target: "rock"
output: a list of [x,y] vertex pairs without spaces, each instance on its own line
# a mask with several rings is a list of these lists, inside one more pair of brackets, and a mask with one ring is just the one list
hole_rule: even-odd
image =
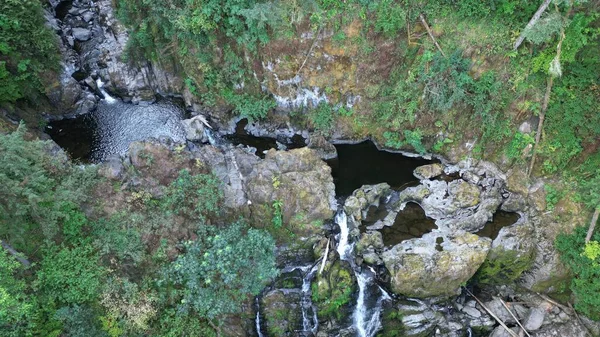
[[71,111],[82,93],[81,87],[77,81],[68,74],[65,71],[61,76],[59,81],[55,82],[53,87],[47,88],[47,95],[51,103],[64,113]]
[[465,306],[462,311],[472,317],[477,318],[481,317],[481,312],[475,308],[473,307]]
[[537,307],[535,307],[531,309],[529,314],[523,325],[527,331],[534,331],[540,329],[544,321],[545,316],[546,312],[543,308]]
[[501,206],[501,210],[508,212],[514,212],[521,211],[525,210],[527,206],[527,202],[523,196],[519,194],[514,193],[510,193],[507,199],[504,200]]
[[186,135],[186,139],[190,141],[199,141],[204,143],[209,142],[205,133],[205,124],[206,120],[204,116],[199,115],[188,119],[182,120],[181,123],[185,131]]
[[262,298],[263,315],[268,336],[293,336],[296,331],[301,330],[302,326],[301,291],[275,289],[265,294]]
[[518,127],[519,132],[523,133],[528,134],[532,132],[532,127],[530,121],[525,121]]
[[[490,337],[511,337],[514,336],[510,334],[504,327],[500,326],[497,326],[492,332],[489,336]],[[519,332],[520,328],[518,327],[514,327],[510,329],[514,332],[514,335],[519,336]]]
[[379,231],[371,231],[370,232],[362,233],[359,241],[356,247],[357,254],[359,254],[366,249],[370,247],[377,249],[383,249],[384,247],[382,235]]
[[541,212],[545,210],[547,205],[546,204],[546,195],[544,181],[540,181],[535,184],[529,189],[529,197],[530,203],[536,210]]
[[72,31],[72,35],[76,40],[81,41],[88,41],[91,37],[92,32],[88,29],[82,28],[73,28]]
[[527,197],[529,183],[528,178],[525,172],[517,169],[514,169],[507,172],[506,187],[509,191],[520,194]]
[[348,262],[332,258],[328,258],[329,261],[333,260],[336,262],[328,262],[323,272],[318,274],[314,282],[312,298],[314,304],[319,308],[317,312],[320,320],[327,318],[343,317],[342,312],[349,314],[352,306],[352,295],[355,291],[357,287],[356,279],[352,268]]
[[[244,175],[244,188],[248,199],[251,203],[252,215],[255,223],[260,224],[273,217],[273,201],[278,200],[282,202],[281,213],[284,226],[300,236],[320,232],[323,221],[332,218],[337,205],[335,198],[335,187],[331,173],[331,168],[317,156],[316,152],[307,148],[301,148],[288,151],[280,151],[270,150],[266,155],[265,159],[258,162],[247,176]],[[271,226],[270,222],[266,225]]]
[[[466,232],[450,234],[443,234],[435,229],[433,232],[425,234],[422,238],[407,240],[395,246],[391,249],[383,252],[382,257],[385,265],[391,275],[391,288],[394,293],[411,297],[452,296],[458,293],[460,286],[470,279],[484,261],[490,248],[491,240],[474,235]],[[438,244],[438,237],[442,237],[444,241],[440,244],[441,250],[436,249]]]
[[582,337],[589,336],[589,334],[576,320],[572,320],[568,322],[563,324],[550,324],[541,328],[541,329],[530,334],[533,337]]
[[535,259],[536,249],[535,241],[531,239],[534,234],[534,229],[531,223],[526,220],[520,219],[517,223],[510,226],[502,228],[492,243],[492,247],[485,261],[477,273],[477,278],[481,283],[490,284],[508,284],[518,279],[524,271],[528,270],[532,265]]
[[118,156],[114,156],[102,163],[99,169],[98,173],[102,176],[108,179],[113,180],[120,180],[123,176],[124,166],[121,160]]
[[444,173],[442,164],[436,163],[434,164],[425,165],[417,167],[412,174],[417,178],[421,180],[426,179],[431,179],[436,177],[439,176]]
[[[492,300],[484,303],[487,308],[492,312],[501,320],[507,324],[516,324],[516,322],[512,315],[508,312],[504,306],[498,298],[495,298]],[[513,312],[514,314],[514,309]]]
[[327,141],[324,136],[320,135],[311,135],[308,142],[307,146],[312,149],[316,151],[319,157],[324,160],[329,160],[337,157],[337,151],[334,145]]
[[456,180],[448,183],[448,192],[455,202],[457,206],[461,208],[472,207],[476,205],[480,202],[480,191],[478,187],[463,180]]

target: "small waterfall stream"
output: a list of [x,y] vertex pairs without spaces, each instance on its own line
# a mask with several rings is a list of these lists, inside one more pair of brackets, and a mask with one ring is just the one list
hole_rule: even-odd
[[96,81],[98,88],[104,97],[105,102],[109,104],[111,104],[117,101],[117,100],[108,94],[103,88],[104,84],[100,78],[99,77]]
[[[361,268],[357,266],[352,255],[354,244],[349,242],[349,232],[347,214],[342,210],[336,215],[335,220],[336,224],[340,227],[339,241],[337,249],[341,259],[349,262],[355,274],[359,288],[359,292],[356,305],[352,317],[352,323],[356,330],[359,337],[372,337],[378,332],[381,327],[381,313],[384,302],[392,299],[380,286],[374,287],[376,272],[371,268]],[[376,298],[375,304],[368,305],[372,303],[374,298]]]

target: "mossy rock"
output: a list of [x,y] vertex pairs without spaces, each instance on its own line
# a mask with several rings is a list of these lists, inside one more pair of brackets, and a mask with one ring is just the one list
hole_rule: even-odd
[[316,278],[312,285],[312,297],[313,303],[317,306],[319,319],[328,318],[339,318],[344,317],[344,313],[350,309],[350,304],[352,296],[356,289],[356,282],[354,274],[349,263],[345,261],[337,260],[326,270]]
[[475,275],[475,280],[479,283],[493,285],[508,284],[517,280],[523,272],[529,269],[533,264],[535,255],[533,250],[527,253],[522,253],[505,249],[499,249],[492,249],[488,255],[488,256]]

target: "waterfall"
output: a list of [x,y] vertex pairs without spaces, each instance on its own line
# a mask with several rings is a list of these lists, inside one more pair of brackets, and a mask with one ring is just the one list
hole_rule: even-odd
[[109,104],[116,102],[116,99],[109,95],[103,88],[104,84],[100,78],[99,77],[96,81],[99,90],[100,90],[104,97],[104,100]]
[[258,298],[257,296],[255,300],[256,308],[256,315],[255,322],[257,334],[258,337],[264,337],[261,330],[260,310],[259,296]]
[[315,335],[318,328],[318,324],[317,311],[315,306],[312,301],[310,288],[312,279],[313,279],[318,269],[318,262],[307,273],[303,278],[302,291],[302,300],[301,304],[302,308],[303,326],[303,332],[310,332]]
[[349,230],[347,222],[347,216],[345,212],[341,211],[336,214],[335,221],[338,225],[340,227],[339,242],[337,247],[337,251],[339,255],[342,260],[348,261],[353,265],[352,259],[348,257],[348,253],[352,250],[353,246],[349,245]]
[[[352,323],[356,330],[359,337],[374,337],[381,327],[381,313],[384,302],[391,299],[388,293],[378,286],[374,288],[376,272],[371,267],[359,269],[361,268],[355,264],[352,253],[354,244],[349,242],[349,231],[346,212],[342,211],[336,214],[335,221],[340,228],[339,241],[337,249],[341,259],[349,262],[355,274],[359,288],[359,292],[356,305],[352,317]],[[369,305],[368,298],[372,299],[377,298],[374,305]]]

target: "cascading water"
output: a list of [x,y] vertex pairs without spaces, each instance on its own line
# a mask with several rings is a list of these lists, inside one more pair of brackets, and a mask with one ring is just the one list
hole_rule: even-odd
[[319,266],[317,262],[306,274],[303,278],[302,291],[302,300],[301,304],[302,308],[303,328],[303,332],[309,332],[313,334],[316,334],[318,327],[318,320],[316,306],[313,304],[311,296],[311,290],[310,288],[312,279],[313,279]]
[[256,309],[256,313],[255,322],[257,334],[258,337],[264,337],[261,330],[260,308],[260,304],[259,297],[256,297],[255,301]]
[[99,77],[96,81],[98,88],[104,97],[105,102],[109,104],[116,102],[116,99],[109,95],[103,88],[104,84],[100,78]]
[[[380,287],[373,287],[375,280],[375,271],[369,267],[361,270],[355,263],[352,254],[354,244],[349,242],[349,232],[347,215],[344,211],[340,211],[335,217],[335,221],[340,228],[340,231],[337,250],[341,259],[349,262],[355,274],[359,288],[359,292],[356,305],[352,316],[353,324],[359,337],[373,337],[381,327],[381,313],[384,302],[391,299],[389,295]],[[376,298],[374,305],[368,305],[373,302],[368,300]]]

